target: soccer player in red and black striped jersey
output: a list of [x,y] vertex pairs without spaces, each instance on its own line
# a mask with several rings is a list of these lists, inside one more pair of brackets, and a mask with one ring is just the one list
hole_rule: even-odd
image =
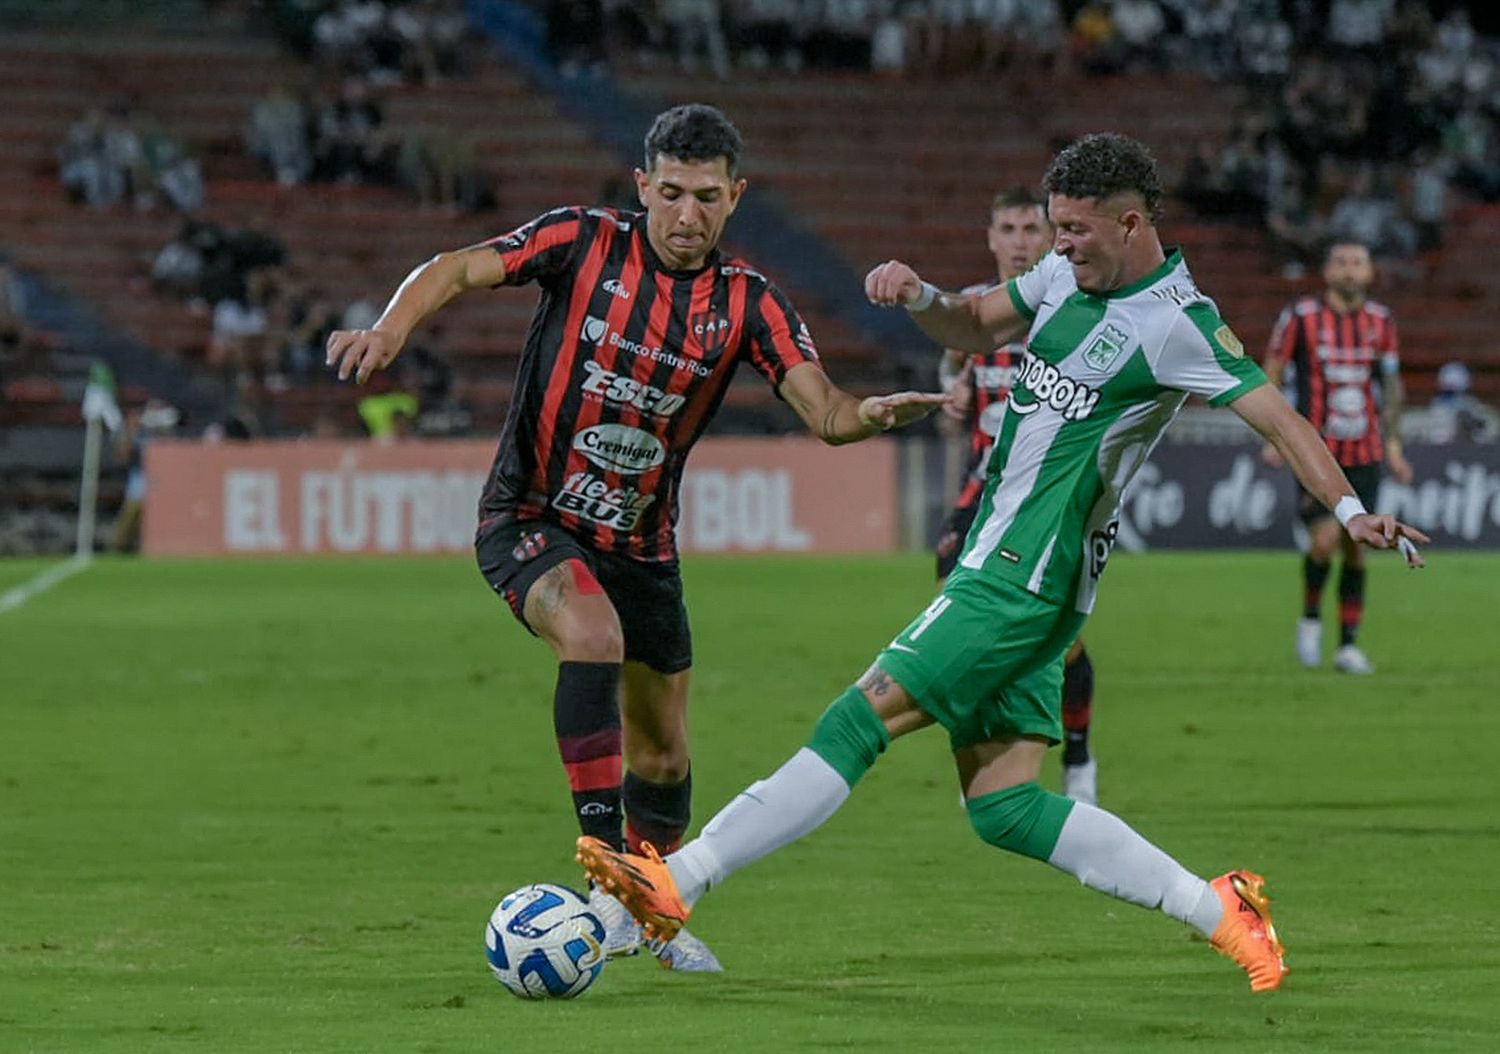
[[[1303,296],[1283,310],[1272,333],[1264,368],[1272,383],[1280,384],[1290,367],[1297,409],[1317,428],[1363,503],[1374,510],[1384,463],[1401,483],[1410,482],[1413,473],[1403,454],[1398,428],[1403,400],[1396,321],[1388,307],[1368,297],[1375,274],[1369,248],[1355,241],[1337,240],[1328,245],[1322,270],[1326,288],[1322,296]],[[1363,548],[1350,540],[1334,518],[1303,489],[1299,511],[1309,532],[1309,549],[1303,561],[1304,607],[1297,634],[1297,655],[1305,667],[1318,667],[1322,660],[1321,600],[1334,553],[1342,548],[1343,560],[1339,580],[1341,639],[1333,660],[1337,670],[1366,675],[1375,669],[1356,641],[1365,601],[1365,556]],[[1273,448],[1266,447],[1265,459],[1275,466],[1281,463]]]
[[[435,257],[409,274],[372,330],[336,332],[329,340],[328,362],[360,382],[395,359],[415,326],[462,291],[535,282],[542,290],[518,369],[510,410],[480,506],[476,548],[482,574],[525,626],[549,644],[560,663],[553,706],[555,730],[581,830],[613,846],[675,848],[688,825],[691,787],[686,715],[691,643],[674,536],[682,467],[742,362],[763,376],[817,436],[832,445],[856,441],[924,416],[944,400],[941,395],[906,392],[861,400],[833,385],[821,367],[813,338],[786,296],[753,266],[721,254],[717,244],[747,185],[736,173],[742,142],[732,123],[713,107],[689,104],[659,114],[645,138],[645,167],[634,174],[644,213],[580,207],[558,208],[499,238]],[[703,956],[662,960],[670,965],[705,968]],[[606,917],[608,951],[622,950]],[[600,912],[630,922],[617,903]]]
[[[963,421],[969,447],[961,487],[955,505],[941,527],[936,548],[937,574],[940,585],[953,570],[977,511],[984,488],[988,464],[1010,390],[1014,368],[1026,351],[1023,340],[972,357],[952,348],[945,351],[938,370],[942,387],[950,396],[946,417]],[[1054,231],[1040,194],[1022,186],[998,193],[992,201],[985,241],[996,262],[998,284],[1027,272],[1053,247]],[[1094,680],[1092,662],[1080,636],[1068,651],[1064,671],[1063,704],[1064,747],[1063,760],[1063,792],[1076,800],[1097,805],[1097,763],[1089,749]],[[984,292],[997,283],[979,283],[962,291],[966,294]]]

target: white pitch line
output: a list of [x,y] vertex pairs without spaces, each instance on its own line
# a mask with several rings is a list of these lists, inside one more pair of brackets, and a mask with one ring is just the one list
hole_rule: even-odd
[[0,596],[0,615],[19,608],[36,596],[48,590],[70,577],[88,568],[92,560],[86,556],[76,556],[64,562],[49,568],[29,581],[8,591]]

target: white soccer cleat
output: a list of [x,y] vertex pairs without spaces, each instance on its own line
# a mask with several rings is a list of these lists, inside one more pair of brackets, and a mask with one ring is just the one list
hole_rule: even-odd
[[1334,655],[1334,666],[1338,671],[1349,674],[1366,675],[1375,673],[1375,668],[1373,664],[1358,646],[1354,644],[1347,644],[1340,647]]
[[640,926],[622,902],[601,888],[595,886],[590,888],[589,910],[598,917],[604,927],[605,935],[601,943],[606,958],[615,958],[637,954],[644,941]]
[[1304,618],[1298,621],[1296,641],[1297,656],[1303,666],[1310,669],[1320,667],[1322,659],[1322,625],[1319,619]]
[[707,945],[684,928],[670,942],[647,941],[646,946],[665,968],[681,972],[698,972],[715,973],[724,971],[723,966]]
[[1097,760],[1091,757],[1088,761],[1079,765],[1064,765],[1062,783],[1064,795],[1076,801],[1091,805],[1098,805],[1098,769]]

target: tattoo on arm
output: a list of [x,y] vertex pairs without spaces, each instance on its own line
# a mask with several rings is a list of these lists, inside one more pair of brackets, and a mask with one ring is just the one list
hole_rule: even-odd
[[836,419],[838,411],[838,406],[836,404],[829,407],[825,414],[822,422],[820,436],[826,439],[836,435]]

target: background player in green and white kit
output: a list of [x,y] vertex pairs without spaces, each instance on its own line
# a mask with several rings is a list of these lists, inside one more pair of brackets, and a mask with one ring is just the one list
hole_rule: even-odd
[[[579,856],[595,879],[617,894],[654,937],[675,934],[699,896],[735,871],[817,828],[833,814],[893,739],[938,722],[948,732],[973,828],[989,844],[1047,862],[1091,887],[1191,924],[1247,971],[1254,991],[1278,988],[1286,969],[1260,876],[1236,869],[1210,882],[1200,878],[1107,811],[1043,790],[1037,781],[1045,751],[1060,738],[1059,693],[1063,655],[1090,610],[1115,537],[1121,494],[1189,393],[1232,408],[1277,448],[1307,490],[1331,508],[1354,540],[1383,549],[1426,537],[1391,518],[1366,513],[1317,432],[1287,404],[1195,285],[1179,252],[1165,252],[1155,227],[1161,194],[1154,160],[1144,146],[1121,135],[1091,135],[1057,155],[1043,180],[1056,233],[1055,251],[1025,275],[981,296],[942,295],[901,262],[889,261],[870,272],[865,287],[872,302],[907,306],[927,334],[945,346],[981,352],[1029,332],[1029,346],[997,437],[980,515],[943,593],[885,649],[862,678],[828,706],[806,747],[723,809],[696,839],[666,859],[618,853],[591,839],[580,839]],[[1408,562],[1419,566],[1421,556],[1407,543]]]
[[[936,551],[939,586],[951,575],[981,504],[987,468],[1016,369],[1025,355],[1025,341],[1019,341],[975,355],[959,349],[945,349],[939,368],[939,378],[951,401],[945,412],[965,423],[969,453],[956,503],[941,528]],[[1062,770],[1063,794],[1076,800],[1098,804],[1098,765],[1089,748],[1094,682],[1094,668],[1081,636],[1072,644],[1065,658],[1062,695],[1063,747]],[[1007,282],[1033,268],[1052,248],[1054,233],[1042,199],[1028,187],[1018,187],[998,193],[992,200],[986,243],[995,260],[999,283]],[[989,282],[966,287],[965,294],[981,294],[995,283]]]

